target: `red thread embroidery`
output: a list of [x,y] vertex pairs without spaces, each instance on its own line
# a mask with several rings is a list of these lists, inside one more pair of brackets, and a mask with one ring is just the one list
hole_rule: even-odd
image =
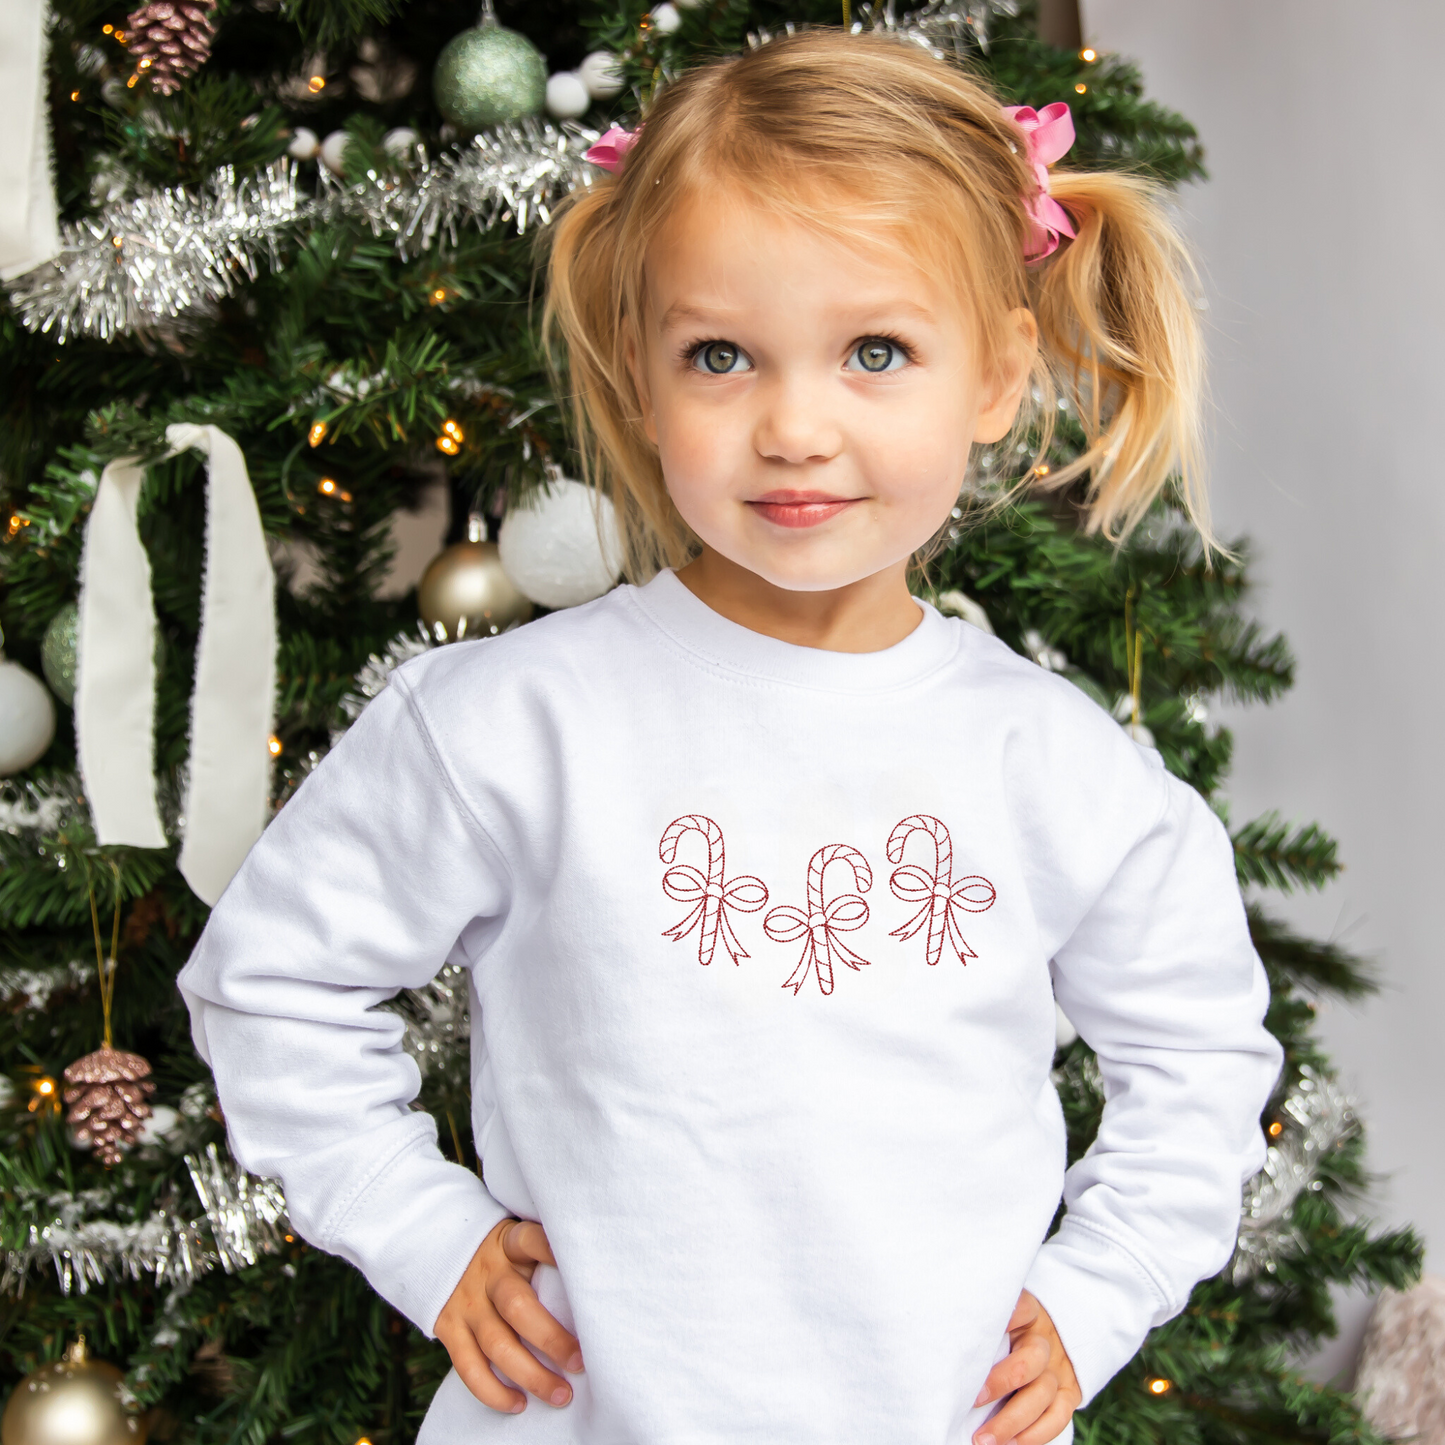
[[850,864],[856,889],[866,893],[872,886],[872,870],[863,855],[850,845],[832,844],[819,849],[810,860],[807,878],[808,913],[788,905],[773,908],[764,918],[764,931],[774,942],[785,943],[807,938],[801,959],[782,987],[792,987],[796,997],[812,966],[822,993],[829,996],[834,989],[833,955],[855,970],[871,962],[859,956],[834,935],[839,932],[855,931],[868,923],[869,904],[856,893],[842,894],[824,905],[823,885],[826,868],[836,860]]
[[685,815],[670,823],[661,838],[659,851],[662,862],[673,864],[681,837],[692,830],[703,835],[707,848],[707,875],[688,864],[668,868],[661,883],[670,899],[695,905],[680,922],[663,934],[680,942],[695,926],[699,928],[698,960],[701,965],[711,964],[719,935],[736,966],[741,958],[750,956],[737,940],[726,913],[729,908],[751,913],[762,909],[768,901],[768,887],[758,878],[745,874],[725,882],[725,856],[723,834],[716,822],[702,815]]
[[963,963],[978,956],[964,940],[955,911],[981,913],[992,907],[997,893],[991,882],[978,874],[952,880],[952,846],[948,829],[941,821],[928,815],[910,815],[893,828],[886,849],[890,862],[901,863],[907,838],[916,830],[927,833],[935,845],[935,864],[933,874],[913,864],[897,868],[890,877],[890,889],[904,902],[922,902],[922,906],[909,921],[890,935],[906,941],[927,924],[927,961],[930,966],[938,964],[945,935]]

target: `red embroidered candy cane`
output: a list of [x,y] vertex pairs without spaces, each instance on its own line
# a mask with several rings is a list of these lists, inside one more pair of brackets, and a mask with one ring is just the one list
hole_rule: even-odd
[[699,928],[698,963],[708,965],[712,961],[719,935],[735,964],[748,955],[735,936],[727,916],[728,908],[755,913],[767,904],[768,891],[762,880],[746,874],[725,882],[725,855],[722,831],[713,820],[702,815],[685,815],[670,823],[661,838],[659,852],[663,863],[673,864],[680,839],[688,832],[702,833],[707,845],[707,875],[688,864],[668,868],[661,883],[669,898],[695,905],[680,922],[663,934],[680,942],[695,926]]
[[901,863],[907,838],[916,830],[927,833],[935,845],[935,866],[932,874],[913,864],[897,868],[890,877],[890,887],[895,896],[907,902],[921,902],[922,906],[909,921],[889,936],[907,940],[927,924],[927,961],[930,966],[938,964],[945,935],[963,963],[978,956],[964,940],[955,911],[981,913],[993,906],[997,892],[990,881],[976,874],[953,881],[951,835],[942,821],[928,815],[910,815],[893,828],[886,849],[890,862]]
[[849,845],[833,844],[819,849],[810,860],[807,881],[808,913],[790,906],[779,906],[770,911],[764,919],[764,931],[774,942],[787,943],[806,937],[802,958],[782,987],[792,987],[796,997],[812,966],[815,970],[821,993],[829,996],[834,989],[833,954],[854,970],[870,964],[835,936],[838,932],[856,931],[869,921],[869,905],[857,894],[841,894],[825,906],[823,889],[824,875],[829,864],[839,860],[851,865],[855,888],[866,893],[872,886],[872,872],[861,852]]

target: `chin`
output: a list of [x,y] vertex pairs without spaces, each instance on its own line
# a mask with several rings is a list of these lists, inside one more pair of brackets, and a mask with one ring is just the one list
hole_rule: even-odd
[[766,552],[750,553],[748,549],[740,548],[728,554],[731,560],[781,590],[800,592],[823,592],[840,590],[876,575],[911,555],[911,551],[896,557],[891,554],[872,556],[802,555],[803,549],[792,555],[780,556]]

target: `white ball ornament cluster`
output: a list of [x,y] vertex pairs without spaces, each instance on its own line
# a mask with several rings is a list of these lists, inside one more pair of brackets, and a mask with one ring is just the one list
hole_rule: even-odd
[[386,154],[394,159],[404,160],[412,156],[420,140],[418,132],[410,127],[401,126],[389,130],[382,139],[382,147]]
[[595,599],[610,590],[620,574],[622,553],[613,506],[608,498],[595,494],[583,483],[557,475],[540,495],[506,514],[499,533],[498,543],[502,568],[518,590],[535,603],[553,609],[570,607]]
[[346,149],[350,141],[349,135],[343,130],[337,130],[329,134],[320,144],[319,153],[321,161],[334,175],[341,176],[344,170],[344,158]]
[[19,772],[37,762],[48,748],[56,730],[56,713],[51,695],[39,678],[20,665],[4,658],[2,633],[0,635],[0,777]]
[[577,119],[584,115],[592,104],[592,97],[578,72],[557,72],[548,79],[546,88],[545,105],[548,114],[557,119]]
[[651,12],[653,26],[663,35],[675,33],[681,26],[682,17],[677,6],[669,0],[663,0],[663,3],[656,5]]
[[138,1136],[138,1142],[143,1146],[158,1147],[164,1144],[167,1138],[182,1122],[182,1116],[176,1109],[164,1104],[152,1104],[150,1115],[141,1127]]
[[288,153],[292,158],[303,161],[315,159],[321,150],[321,141],[314,131],[304,126],[298,126],[293,130],[291,139],[288,145]]
[[591,97],[596,100],[611,99],[620,93],[626,81],[616,56],[610,52],[598,51],[590,54],[583,60],[577,72]]

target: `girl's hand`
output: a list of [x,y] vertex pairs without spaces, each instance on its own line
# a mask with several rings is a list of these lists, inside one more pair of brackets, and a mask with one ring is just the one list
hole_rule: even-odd
[[436,1335],[446,1347],[459,1376],[479,1401],[500,1412],[519,1413],[526,1407],[526,1395],[503,1384],[491,1368],[493,1364],[538,1397],[557,1407],[569,1404],[573,1393],[567,1381],[541,1364],[521,1341],[526,1340],[573,1374],[583,1370],[578,1341],[540,1303],[529,1282],[538,1263],[556,1264],[541,1224],[507,1218],[494,1227],[479,1248],[434,1325]]
[[1025,1289],[1021,1294],[1008,1326],[1012,1346],[1009,1355],[992,1368],[975,1403],[977,1407],[1014,1392],[1007,1404],[974,1435],[974,1445],[1044,1445],[1058,1437],[1083,1399],[1072,1365],[1050,1317],[1036,1298]]

